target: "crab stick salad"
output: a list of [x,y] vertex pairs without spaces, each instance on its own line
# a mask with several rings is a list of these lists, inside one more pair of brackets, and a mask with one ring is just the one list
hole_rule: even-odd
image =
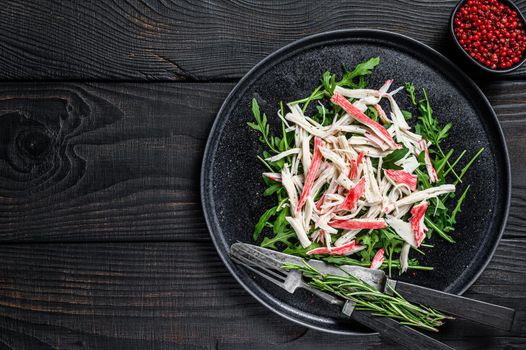
[[[463,184],[461,178],[483,150],[479,150],[466,164],[465,151],[457,155],[444,151],[441,143],[447,136],[451,123],[441,126],[433,114],[426,91],[422,89],[422,99],[417,99],[415,87],[410,82],[396,88],[394,81],[388,79],[380,86],[369,88],[365,79],[379,62],[377,57],[359,64],[353,71],[345,71],[341,80],[328,71],[323,75],[320,85],[308,97],[301,100],[281,104],[277,117],[282,121],[279,136],[271,136],[267,116],[261,114],[257,100],[253,100],[252,110],[256,120],[248,125],[260,133],[260,139],[267,148],[259,158],[267,168],[263,173],[263,178],[268,187],[263,195],[276,197],[277,204],[263,213],[253,234],[256,240],[265,232],[261,245],[306,257],[313,257],[337,264],[355,264],[376,269],[383,268],[405,272],[408,268],[429,269],[433,267],[420,266],[417,259],[410,259],[411,248],[421,254],[422,244],[431,249],[431,244],[424,244],[433,232],[450,242],[455,242],[450,235],[462,202],[466,197],[469,187]],[[461,196],[455,195],[459,183],[464,189]]]

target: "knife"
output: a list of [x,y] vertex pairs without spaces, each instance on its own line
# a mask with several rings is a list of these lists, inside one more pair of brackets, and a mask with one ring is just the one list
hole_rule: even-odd
[[[437,309],[454,316],[508,331],[511,330],[515,313],[514,309],[500,306],[436,290],[389,278],[383,271],[350,265],[332,266],[322,261],[311,259],[307,263],[322,273],[343,276],[349,274],[362,280],[378,290],[387,294],[393,294],[394,290],[409,301]],[[269,268],[281,268],[284,262],[294,263],[302,265],[306,261],[302,258],[253,245],[244,243],[234,243],[231,247],[231,253],[247,257],[254,256],[261,256]]]

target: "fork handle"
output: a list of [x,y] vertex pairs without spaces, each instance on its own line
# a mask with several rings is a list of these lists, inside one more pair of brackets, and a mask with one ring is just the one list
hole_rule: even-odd
[[408,300],[425,305],[455,316],[490,326],[508,331],[511,329],[514,318],[515,310],[505,307],[484,302],[416,285],[400,281],[396,281],[395,290]]
[[447,350],[454,350],[454,348],[412,328],[401,324],[393,319],[384,317],[372,316],[370,311],[353,310],[349,316],[350,318],[367,327],[379,332],[380,336],[393,341],[409,349]]

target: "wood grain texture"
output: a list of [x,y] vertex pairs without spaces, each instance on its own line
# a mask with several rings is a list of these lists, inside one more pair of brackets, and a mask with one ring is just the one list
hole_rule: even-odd
[[[238,78],[264,57],[288,43],[311,34],[332,30],[354,28],[373,28],[393,31],[407,35],[423,42],[457,61],[448,32],[449,16],[457,1],[411,0],[370,1],[366,0],[342,1],[335,0],[300,2],[296,1],[270,2],[233,0],[190,1],[148,0],[98,1],[5,0],[0,9],[0,79],[28,79],[177,80],[201,80]],[[526,75],[526,66],[512,75],[523,79]],[[516,0],[518,6],[526,12],[526,0]]]
[[[354,337],[330,335],[307,329],[285,320],[265,309],[242,289],[230,275],[220,260],[210,242],[179,242],[173,243],[55,244],[0,246],[0,344],[12,349],[114,349],[118,348],[195,349],[340,349],[344,348],[367,349],[401,349],[393,344],[383,342],[376,336]],[[526,296],[526,264],[517,264],[510,270],[510,262],[526,261],[526,241],[504,240],[490,266],[467,295],[483,300],[497,302],[517,309],[517,316],[511,334],[458,320],[453,321],[437,337],[460,349],[501,349],[503,344],[508,349],[520,349],[526,346],[526,306],[523,301]]]
[[207,235],[198,196],[200,162],[208,132],[215,114],[230,88],[231,84],[159,84],[155,85],[125,84],[20,84],[4,85],[0,89],[0,236],[3,241],[30,240],[44,240],[63,241],[204,239]]
[[[73,83],[8,83],[0,86],[0,239],[4,242],[37,241],[99,241],[208,240],[208,234],[201,211],[198,189],[200,164],[209,129],[223,100],[233,85],[205,83],[168,83],[146,84],[116,83],[83,84]],[[513,193],[511,212],[506,237],[526,238],[524,211],[526,196],[526,152],[524,140],[526,133],[525,95],[526,82],[499,82],[483,86],[498,114],[506,136],[512,161]]]
[[[389,30],[408,35],[429,45],[458,61],[447,35],[448,17],[457,0],[438,1],[430,0],[263,2],[252,0],[173,1],[169,0],[70,1],[6,0],[0,8],[0,80],[99,80],[107,83],[4,83],[0,85],[0,276],[0,349],[303,349],[401,349],[394,344],[381,341],[377,336],[347,337],[329,335],[298,326],[270,312],[248,295],[228,273],[210,242],[199,204],[198,181],[202,152],[217,110],[237,79],[269,53],[301,37],[328,30],[365,27]],[[513,186],[511,211],[504,237],[488,267],[465,296],[514,308],[518,311],[510,334],[460,320],[453,321],[436,337],[459,349],[526,349],[526,165],[526,66],[502,82],[477,79],[493,104],[506,135],[512,163]],[[114,83],[109,81],[206,81],[202,83]],[[526,12],[526,0],[514,1]]]

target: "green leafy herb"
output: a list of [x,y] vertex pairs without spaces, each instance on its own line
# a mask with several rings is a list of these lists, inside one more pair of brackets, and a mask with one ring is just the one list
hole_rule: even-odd
[[276,249],[274,250],[278,250],[278,248],[277,244],[281,243],[282,244],[286,246],[292,245],[291,244],[290,239],[296,237],[295,231],[291,230],[283,230],[283,231],[275,235],[274,237],[270,238],[269,237],[265,237],[261,244],[262,247]]
[[467,194],[470,188],[468,185],[458,200],[456,205],[451,214],[448,220],[448,221],[450,225],[454,225],[456,222],[456,218],[457,214],[461,211],[461,206],[466,197]]
[[413,118],[412,113],[406,110],[401,110],[402,114],[403,115],[405,120],[409,120]]
[[307,279],[308,284],[322,291],[327,292],[350,301],[354,303],[356,310],[362,310],[371,311],[374,316],[387,317],[397,320],[402,324],[427,330],[437,332],[439,327],[444,323],[444,320],[453,318],[442,314],[436,310],[410,303],[392,288],[391,291],[392,295],[378,291],[374,287],[363,281],[351,275],[343,276],[324,274],[314,268],[306,262],[302,265],[291,263],[284,263],[283,268],[287,270],[300,270]]
[[270,196],[279,190],[283,189],[282,185],[280,184],[274,184],[269,187],[263,192],[263,196]]
[[383,158],[382,167],[385,169],[393,169],[397,170],[402,169],[401,167],[395,164],[397,162],[401,160],[409,151],[408,149],[404,147],[404,148],[397,149],[392,152]]
[[344,74],[341,80],[336,84],[339,86],[343,86],[354,87],[355,85],[354,79],[358,77],[362,78],[365,76],[370,75],[375,67],[380,63],[380,57],[376,57],[368,60],[359,64],[351,71],[345,70]]
[[268,223],[269,219],[276,213],[277,209],[277,207],[271,207],[273,208],[267,210],[260,218],[258,222],[255,227],[253,234],[253,239],[256,240],[259,236],[263,229]]
[[261,117],[259,105],[254,97],[252,100],[252,112],[255,119],[257,123],[251,122],[247,122],[248,126],[257,131],[261,132],[260,141],[265,144],[273,151],[277,153],[278,151],[273,142],[273,138],[269,136],[269,132],[270,128],[267,122],[267,117],[264,113]]

